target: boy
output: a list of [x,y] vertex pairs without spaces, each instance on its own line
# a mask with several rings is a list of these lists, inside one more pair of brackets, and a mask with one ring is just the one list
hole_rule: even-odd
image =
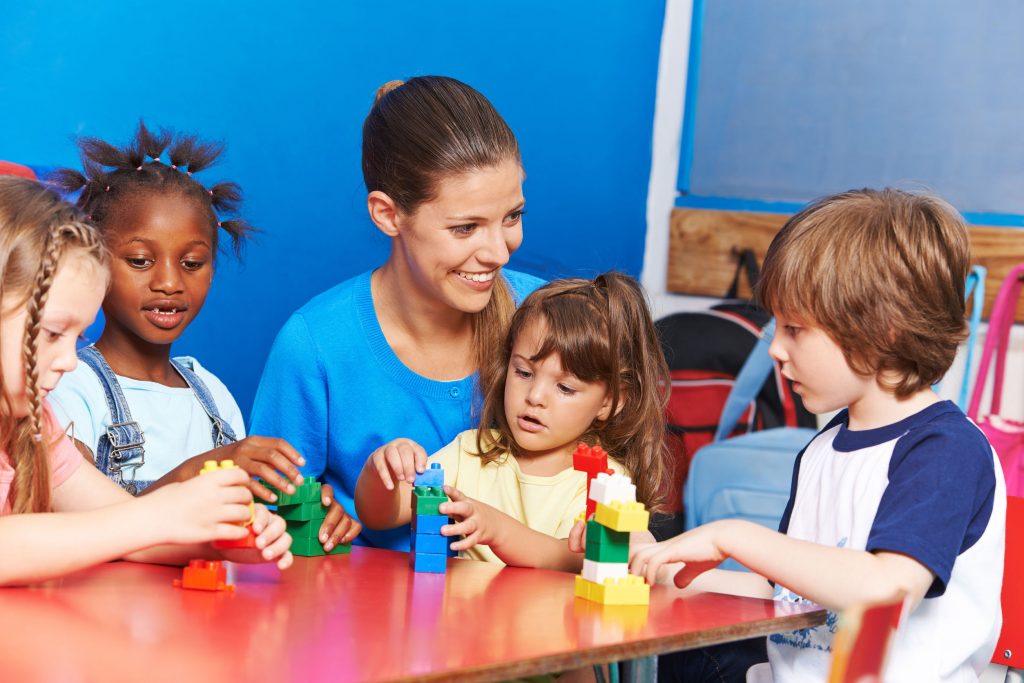
[[[900,590],[908,594],[911,610],[890,651],[885,681],[974,681],[989,661],[999,632],[1005,520],[1005,488],[995,454],[983,435],[952,402],[940,401],[930,387],[944,375],[965,335],[963,289],[970,257],[966,228],[956,211],[942,200],[890,189],[852,191],[816,201],[788,221],[770,245],[757,292],[764,306],[777,317],[777,332],[769,351],[812,413],[841,410],[797,457],[791,495],[778,533],[741,520],[721,520],[636,552],[629,566],[634,573],[676,584],[797,602],[814,601],[833,611],[823,626],[769,637],[768,652],[774,682],[826,680],[837,613],[853,604],[890,598]],[[731,556],[756,574],[711,569]]]

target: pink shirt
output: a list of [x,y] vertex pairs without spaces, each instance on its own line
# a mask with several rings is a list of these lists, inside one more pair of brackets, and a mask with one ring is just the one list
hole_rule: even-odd
[[[84,460],[82,455],[60,428],[48,403],[44,402],[45,438],[52,439],[58,435],[57,440],[50,446],[51,489],[58,487],[74,473]],[[10,495],[15,476],[15,471],[11,464],[9,456],[6,451],[0,450],[0,515],[10,514],[12,510]]]

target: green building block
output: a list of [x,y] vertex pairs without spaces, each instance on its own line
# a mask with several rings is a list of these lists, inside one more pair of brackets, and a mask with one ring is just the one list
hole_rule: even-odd
[[629,562],[629,532],[620,532],[607,528],[593,520],[587,521],[585,559],[600,562],[614,562],[618,563]]
[[439,505],[445,502],[448,502],[448,498],[445,494],[442,487],[435,487],[417,486],[413,488],[412,501],[412,515],[439,515]]
[[323,547],[316,538],[311,539],[293,538],[291,547],[291,551],[295,556],[308,557],[347,554],[351,552],[351,544],[349,543],[336,545],[329,553],[324,552]]
[[307,521],[317,519],[323,520],[327,514],[328,508],[321,505],[319,501],[315,501],[296,505],[284,505],[278,506],[277,514],[287,521]]
[[304,477],[303,484],[296,487],[295,493],[291,494],[287,494],[264,482],[263,482],[266,487],[279,497],[275,504],[279,506],[293,505],[313,502],[317,502],[321,500],[321,483],[317,481],[315,477]]
[[323,523],[323,518],[314,518],[314,519],[303,521],[287,521],[287,530],[293,539],[318,539],[320,529]]

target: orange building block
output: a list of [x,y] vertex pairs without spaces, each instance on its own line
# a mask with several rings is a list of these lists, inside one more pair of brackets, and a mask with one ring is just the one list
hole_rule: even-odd
[[213,561],[199,559],[190,561],[189,565],[183,569],[183,575],[181,579],[174,579],[173,586],[188,589],[212,591],[233,591],[235,586],[227,583],[226,569],[220,561]]

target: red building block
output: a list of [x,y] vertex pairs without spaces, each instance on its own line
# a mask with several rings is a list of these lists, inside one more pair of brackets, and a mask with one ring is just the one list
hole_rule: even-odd
[[218,540],[211,543],[215,548],[222,549],[253,549],[257,548],[256,541],[256,535],[251,526],[247,527],[247,535],[241,539],[235,540]]
[[573,466],[575,470],[584,471],[587,475],[587,499],[586,516],[588,517],[596,511],[596,501],[589,499],[591,481],[601,472],[611,474],[615,472],[608,468],[608,454],[598,446],[592,447],[580,442],[573,456]]
[[184,568],[182,579],[174,579],[173,586],[188,589],[215,591],[233,591],[235,586],[227,583],[226,569],[220,561],[211,561],[198,559],[190,561],[189,565]]

